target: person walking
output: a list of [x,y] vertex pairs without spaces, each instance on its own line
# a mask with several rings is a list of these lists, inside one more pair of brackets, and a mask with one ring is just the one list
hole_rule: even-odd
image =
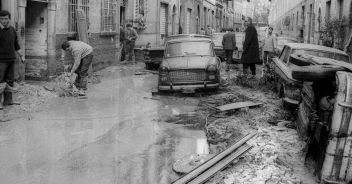
[[259,52],[259,47],[257,31],[255,27],[254,27],[252,23],[252,19],[248,17],[245,21],[246,30],[245,31],[245,40],[243,46],[243,53],[241,59],[242,64],[243,62],[243,72],[246,76],[247,72],[247,69],[250,68],[252,76],[251,78],[254,78],[256,74],[256,63],[260,63]]
[[65,41],[62,45],[62,49],[63,51],[61,57],[61,61],[64,61],[65,53],[66,51],[71,53],[72,56],[74,60],[74,63],[68,75],[71,76],[75,73],[77,74],[77,79],[76,77],[75,84],[76,86],[80,91],[79,95],[84,96],[86,95],[86,93],[88,82],[88,71],[93,59],[93,48],[89,45],[81,41],[75,41],[71,40],[73,41]]
[[[15,68],[16,52],[21,58],[22,62],[24,61],[24,57],[18,52],[20,50],[20,46],[19,46],[17,34],[14,28],[10,24],[11,14],[7,11],[0,11],[0,83],[6,83],[8,89],[14,87],[15,73]],[[4,109],[4,106],[18,104],[13,101],[13,96],[12,91],[4,89],[6,90],[0,93],[0,109]]]
[[127,57],[127,61],[130,62],[134,63],[135,61],[134,49],[135,43],[138,37],[138,35],[136,31],[132,26],[132,24],[127,24],[127,29],[125,33],[126,43],[126,49]]
[[200,31],[201,36],[202,35],[206,35],[204,28],[202,27]]
[[121,53],[120,62],[126,61],[125,60],[125,54],[126,56],[125,48],[126,50],[125,30],[123,26],[120,26],[120,39]]
[[276,36],[272,34],[274,28],[270,27],[269,28],[268,34],[264,39],[262,47],[263,53],[262,52],[263,60],[263,73],[266,67],[266,69],[269,69],[269,61],[273,56],[277,48],[277,40]]
[[223,36],[222,43],[223,48],[225,52],[226,58],[227,67],[226,65],[226,71],[229,71],[230,67],[230,64],[232,64],[233,56],[234,49],[235,50],[237,50],[236,43],[236,38],[235,33],[234,33],[232,28],[229,28],[227,33]]

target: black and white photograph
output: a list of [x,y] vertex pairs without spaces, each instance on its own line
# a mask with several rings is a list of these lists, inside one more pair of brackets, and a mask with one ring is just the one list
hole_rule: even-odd
[[0,184],[352,184],[352,0],[0,0]]

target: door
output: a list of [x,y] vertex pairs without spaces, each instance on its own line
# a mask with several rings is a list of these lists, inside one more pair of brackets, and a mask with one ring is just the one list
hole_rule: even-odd
[[191,12],[192,10],[188,8],[187,10],[186,17],[185,33],[188,34],[190,33],[190,29],[191,19]]
[[47,3],[32,1],[28,1],[26,9],[25,40],[26,64],[26,76],[36,78],[41,78],[47,75],[47,70],[47,13],[48,15],[47,8]]

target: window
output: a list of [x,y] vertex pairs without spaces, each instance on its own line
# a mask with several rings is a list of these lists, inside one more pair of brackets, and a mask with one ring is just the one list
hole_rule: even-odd
[[69,0],[69,23],[68,32],[77,32],[77,27],[76,14],[76,10],[79,9],[84,11],[85,12],[88,26],[89,28],[89,0]]
[[331,1],[327,1],[326,4],[326,15],[325,16],[327,20],[329,20],[331,15],[330,12],[331,14]]
[[117,23],[116,19],[117,11],[117,1],[115,0],[103,0],[102,20],[102,31],[107,32],[115,32],[117,28],[116,29]]
[[338,12],[339,19],[342,19],[343,15],[343,11],[344,1],[342,0],[338,0],[338,8],[337,12]]

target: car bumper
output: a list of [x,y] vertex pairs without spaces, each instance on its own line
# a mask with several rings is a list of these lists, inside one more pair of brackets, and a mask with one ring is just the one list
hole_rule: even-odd
[[174,84],[170,83],[169,85],[159,85],[158,88],[159,90],[164,91],[178,91],[188,89],[215,89],[219,87],[219,83],[209,83],[205,82],[202,84]]

